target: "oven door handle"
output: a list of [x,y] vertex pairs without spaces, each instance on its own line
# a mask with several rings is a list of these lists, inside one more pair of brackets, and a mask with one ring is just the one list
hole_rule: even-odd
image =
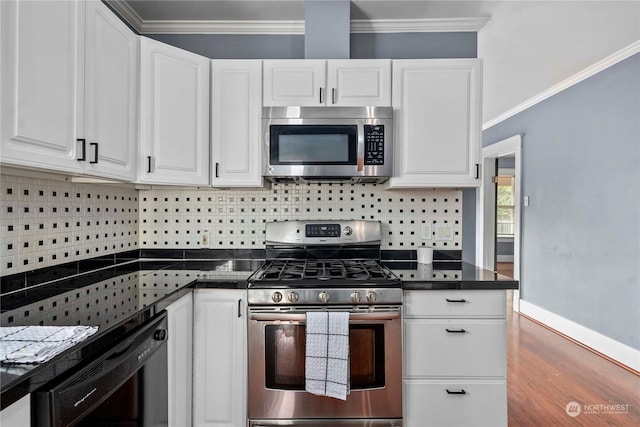
[[[289,321],[306,322],[306,313],[289,313],[271,312],[267,313],[263,312],[255,313],[250,312],[249,316],[250,320],[263,321]],[[400,311],[385,311],[383,312],[351,313],[350,312],[349,321],[357,321],[361,320],[365,321],[384,320],[392,320],[400,318]]]

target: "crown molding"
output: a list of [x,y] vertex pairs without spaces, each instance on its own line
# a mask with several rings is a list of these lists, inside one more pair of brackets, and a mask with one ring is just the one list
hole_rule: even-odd
[[[238,20],[234,21],[224,20],[144,20],[126,2],[111,0],[106,2],[140,34],[278,34],[304,35],[305,29],[305,24],[303,20]],[[488,16],[477,18],[408,19],[351,20],[351,33],[397,33],[420,32],[477,32],[490,20]]]
[[155,21],[150,20],[143,21],[139,29],[140,34],[270,34],[279,35],[286,34],[301,35],[305,33],[304,21],[289,21],[279,20],[275,21],[259,20],[238,20],[234,21],[220,20],[194,20],[172,21]]
[[135,10],[133,10],[127,2],[115,0],[107,0],[106,4],[111,8],[136,31],[140,34],[140,29],[145,21],[141,18]]
[[488,121],[483,123],[483,131],[500,123],[533,106],[559,93],[572,86],[577,84],[614,65],[640,52],[640,40],[639,40],[609,56],[563,81],[542,92],[500,115]]
[[483,28],[489,21],[490,17],[480,17],[476,18],[450,18],[428,19],[393,19],[351,20],[351,33],[396,33],[419,32],[476,32]]

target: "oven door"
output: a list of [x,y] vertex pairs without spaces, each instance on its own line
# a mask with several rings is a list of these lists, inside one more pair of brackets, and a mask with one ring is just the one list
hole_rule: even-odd
[[248,337],[249,341],[249,415],[250,420],[343,419],[347,418],[360,419],[402,419],[402,344],[400,307],[396,306],[395,307],[332,307],[331,311],[350,311],[350,377],[351,391],[345,401],[311,394],[305,391],[305,312],[312,310],[327,310],[327,307],[299,307],[289,310],[266,308],[250,308],[249,313]]

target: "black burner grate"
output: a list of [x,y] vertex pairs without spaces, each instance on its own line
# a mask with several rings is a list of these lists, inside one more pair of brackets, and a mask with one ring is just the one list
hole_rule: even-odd
[[344,280],[357,281],[386,280],[397,280],[389,270],[385,268],[375,261],[371,260],[317,260],[274,260],[267,263],[253,275],[252,282],[265,281],[296,280]]

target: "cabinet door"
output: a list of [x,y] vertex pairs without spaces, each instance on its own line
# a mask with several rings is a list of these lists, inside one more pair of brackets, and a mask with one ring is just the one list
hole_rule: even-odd
[[3,163],[44,168],[69,172],[80,172],[83,167],[76,159],[76,114],[82,110],[80,88],[82,88],[82,51],[84,2],[70,1],[21,1],[17,2],[1,1],[0,5],[2,18],[1,25],[1,73],[2,77],[1,98],[1,150],[0,159]]
[[479,156],[481,131],[481,62],[477,59],[445,59],[439,60],[401,60],[393,62],[393,103],[395,118],[395,153],[394,175],[390,182],[391,188],[436,186],[457,187],[473,187],[479,185],[477,165]]
[[326,60],[266,60],[263,64],[263,106],[313,106],[324,105],[326,101]]
[[329,60],[327,64],[327,105],[334,106],[391,106],[391,60],[383,59],[381,60]]
[[262,61],[240,60],[217,60],[212,62],[212,186],[233,187],[249,186],[254,187],[262,185],[261,117],[262,112]]
[[502,290],[432,290],[428,292],[407,290],[403,294],[403,310],[405,318],[427,317],[432,318],[499,318],[504,319],[506,315],[506,292]]
[[21,426],[25,427],[31,425],[31,405],[30,394],[28,394],[0,411],[0,425],[6,427]]
[[205,426],[246,427],[246,396],[247,378],[246,367],[247,363],[246,350],[246,317],[245,313],[246,291],[205,289],[194,291],[194,403],[193,426]]
[[494,427],[507,426],[507,386],[505,380],[493,381],[476,381],[468,380],[448,381],[404,380],[404,427],[413,427],[435,426],[442,427],[448,426],[455,427],[485,427],[490,426]]
[[442,320],[410,319],[404,321],[404,370],[405,378],[433,377],[496,377],[501,378],[506,376],[506,320]]
[[85,103],[85,127],[84,136],[87,146],[85,172],[90,174],[133,181],[136,179],[136,164],[138,111],[137,107],[139,38],[125,25],[101,2],[87,1],[86,6]]
[[191,426],[192,395],[193,391],[192,382],[193,338],[193,300],[191,292],[167,307],[168,319],[168,394],[169,404],[168,409],[169,427]]
[[206,58],[147,38],[141,37],[141,140],[142,152],[140,162],[140,181],[147,183],[186,185],[209,185],[209,75],[210,61]]

